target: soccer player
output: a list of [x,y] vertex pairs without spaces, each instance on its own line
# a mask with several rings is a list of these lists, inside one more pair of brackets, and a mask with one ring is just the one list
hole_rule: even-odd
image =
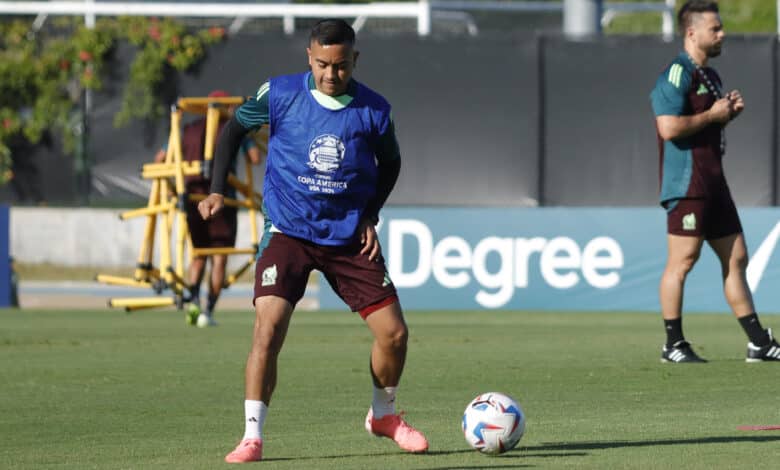
[[262,432],[277,376],[277,361],[295,305],[303,295],[311,269],[321,270],[334,290],[354,312],[358,312],[374,336],[370,359],[370,371],[373,383],[373,398],[364,425],[370,433],[391,438],[406,452],[425,452],[429,447],[425,437],[396,414],[395,399],[406,356],[408,332],[395,289],[388,276],[375,229],[380,210],[394,186],[400,171],[400,156],[389,105],[383,97],[351,77],[358,57],[354,31],[344,20],[328,19],[318,22],[311,31],[307,50],[310,72],[273,78],[261,85],[255,97],[242,105],[226,126],[218,142],[211,194],[198,205],[203,217],[209,217],[221,210],[225,170],[244,133],[267,123],[270,127],[264,186],[265,228],[256,266],[254,300],[256,315],[252,346],[246,365],[245,399],[245,433],[239,445],[224,458],[232,463],[262,460]]
[[[218,325],[214,319],[214,310],[224,284],[228,256],[223,254],[207,256],[194,256],[188,270],[191,298],[191,309],[187,315],[187,322],[202,328]],[[205,220],[200,215],[196,203],[189,201],[186,206],[188,227],[194,248],[234,247],[237,233],[237,207],[228,207],[209,220]],[[182,142],[182,158],[186,161],[202,161],[206,134],[206,118],[200,118],[184,126],[181,136]],[[209,194],[211,180],[198,175],[185,176],[185,186],[187,194]],[[250,159],[253,164],[259,164],[261,160],[260,150],[251,138],[246,137],[241,143],[241,149]],[[211,270],[209,278],[206,310],[200,311],[200,288],[204,275],[207,259],[211,258]],[[216,90],[209,93],[208,97],[216,98],[230,96],[226,91]],[[155,161],[163,162],[167,151],[162,148],[155,157]],[[229,197],[235,198],[235,191],[231,186],[225,194]],[[218,127],[218,134],[228,120],[221,118]],[[236,168],[234,158],[230,170],[235,174]],[[230,106],[227,114],[232,115],[236,106]]]
[[726,299],[749,339],[746,360],[752,362],[780,360],[780,347],[770,331],[761,326],[746,279],[748,254],[739,217],[723,172],[722,159],[726,148],[725,127],[732,120],[738,117],[746,107],[739,90],[723,91],[721,81],[715,70],[707,65],[710,58],[720,56],[724,35],[717,4],[713,1],[691,0],[682,6],[678,14],[679,29],[684,37],[684,49],[661,74],[651,94],[659,144],[661,180],[660,200],[667,213],[668,259],[660,284],[660,302],[667,338],[660,357],[663,362],[684,363],[707,362],[695,353],[683,335],[681,314],[685,279],[698,258],[705,239],[720,260],[723,278],[723,288]]

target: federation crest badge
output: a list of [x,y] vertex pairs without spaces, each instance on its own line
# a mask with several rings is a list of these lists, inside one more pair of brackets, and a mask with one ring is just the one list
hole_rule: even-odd
[[338,169],[344,157],[345,151],[345,146],[342,140],[338,136],[331,134],[326,134],[316,137],[311,143],[309,149],[309,161],[308,166],[321,173],[332,173]]
[[262,273],[262,277],[261,286],[272,286],[276,284],[277,276],[277,268],[275,264],[265,269]]
[[696,218],[695,213],[690,213],[682,217],[682,222],[683,230],[690,231],[696,230]]

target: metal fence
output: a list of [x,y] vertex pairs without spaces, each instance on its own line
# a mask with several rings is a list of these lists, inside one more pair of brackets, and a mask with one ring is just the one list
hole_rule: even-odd
[[[401,177],[388,203],[399,205],[559,206],[656,205],[658,182],[658,148],[648,95],[659,73],[679,51],[680,46],[657,37],[616,37],[571,41],[560,35],[513,34],[467,37],[399,35],[389,36],[364,33],[357,42],[362,55],[355,77],[381,93],[392,103],[404,162]],[[729,38],[722,56],[712,62],[728,87],[742,90],[748,109],[726,129],[729,143],[724,166],[737,204],[755,206],[778,205],[778,43],[774,36]],[[167,122],[141,123],[117,130],[110,119],[119,108],[123,77],[127,77],[131,47],[119,48],[115,73],[121,82],[107,84],[107,91],[97,94],[90,115],[93,201],[143,200],[146,190],[137,172],[167,138]],[[167,103],[179,96],[203,96],[214,87],[249,96],[269,77],[304,70],[306,37],[238,35],[216,47],[196,74],[180,76],[170,87]],[[40,168],[46,199],[53,202],[75,199],[67,160],[43,146],[30,153]],[[14,196],[4,187],[0,198],[8,202]]]
[[[456,21],[464,24],[468,33],[473,35],[478,34],[479,28],[473,14],[477,12],[518,13],[548,13],[563,14],[566,6],[586,3],[586,0],[560,1],[515,1],[421,0],[409,2],[388,2],[333,4],[274,2],[140,2],[100,1],[0,1],[0,15],[37,15],[36,22],[41,23],[49,15],[71,15],[84,16],[86,25],[93,26],[97,16],[115,16],[128,15],[200,18],[232,18],[232,32],[237,32],[248,18],[272,18],[280,20],[285,34],[295,34],[298,19],[332,17],[353,18],[356,29],[362,29],[368,19],[408,19],[416,22],[416,32],[425,37],[433,32],[433,21]],[[659,13],[663,17],[661,32],[668,40],[673,34],[674,0],[666,0],[655,2],[602,2],[598,0],[587,0],[600,6],[602,23],[609,23],[616,15],[635,12]]]
[[[360,33],[361,63],[356,77],[385,94],[395,106],[405,163],[401,181],[389,202],[395,204],[471,205],[654,205],[657,188],[657,150],[647,95],[658,73],[680,48],[665,35],[638,37],[595,37],[573,41],[560,34],[563,2],[425,1],[355,4],[93,2],[0,2],[0,14],[37,14],[35,25],[42,26],[49,15],[84,15],[89,25],[97,15],[167,15],[229,20],[234,33],[226,43],[216,46],[196,75],[182,75],[163,98],[169,104],[178,96],[201,95],[214,88],[225,88],[236,94],[252,94],[261,81],[270,76],[302,70],[304,41],[300,23],[325,15],[352,18]],[[715,62],[728,87],[740,88],[748,101],[748,111],[729,127],[729,154],[725,163],[738,204],[778,205],[778,49],[776,37],[730,38],[724,57]],[[136,172],[165,139],[167,122],[136,123],[125,129],[113,129],[110,119],[119,107],[119,97],[110,90],[121,90],[130,60],[130,49],[120,47],[113,82],[90,105],[93,200],[113,202],[137,198],[146,191]],[[28,148],[34,178],[52,203],[77,201],[69,161],[58,153],[55,146]],[[513,28],[499,32],[483,27],[478,15],[487,12],[557,15],[555,26],[543,33]],[[623,11],[650,11],[664,14],[664,32],[669,33],[673,0],[660,2],[604,3],[602,23]],[[279,22],[283,27],[276,33],[264,33],[261,40],[245,31],[248,17]],[[400,26],[389,35],[366,25],[378,21],[415,26],[411,32]],[[13,201],[15,196],[8,187],[0,189],[0,200]],[[456,23],[462,26],[459,35],[444,27]]]

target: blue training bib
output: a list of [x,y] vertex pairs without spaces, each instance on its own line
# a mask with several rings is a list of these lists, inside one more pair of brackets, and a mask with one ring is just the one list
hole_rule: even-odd
[[378,139],[388,128],[390,121],[390,106],[383,97],[358,82],[353,102],[341,109],[334,110],[323,107],[312,95],[308,86],[310,72],[272,78],[269,94],[269,143],[264,184],[264,196],[267,214],[274,226],[287,235],[305,239],[321,245],[346,245],[352,241],[366,206],[376,193],[377,175],[375,152]]

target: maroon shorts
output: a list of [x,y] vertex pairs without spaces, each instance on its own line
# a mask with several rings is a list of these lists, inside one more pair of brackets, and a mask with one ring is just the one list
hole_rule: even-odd
[[[237,209],[233,207],[225,207],[214,217],[208,220],[204,220],[198,211],[196,201],[189,201],[187,205],[187,223],[194,248],[234,247],[237,233]],[[191,194],[208,194],[209,182],[188,184],[187,191]]]
[[708,240],[716,239],[736,234],[742,233],[742,228],[735,204],[729,192],[725,192],[715,197],[709,198],[683,199],[669,201],[664,205],[667,209],[667,225],[668,233],[673,235],[702,237]]
[[360,253],[362,246],[359,242],[344,246],[324,246],[300,239],[287,236],[281,233],[266,231],[259,256],[256,264],[254,298],[270,295],[282,297],[294,305],[302,298],[312,270],[321,271],[335,292],[349,307],[352,311],[368,315],[365,311],[376,305],[397,295],[396,290],[387,273],[384,259],[381,255],[375,261],[369,261],[367,255]]

